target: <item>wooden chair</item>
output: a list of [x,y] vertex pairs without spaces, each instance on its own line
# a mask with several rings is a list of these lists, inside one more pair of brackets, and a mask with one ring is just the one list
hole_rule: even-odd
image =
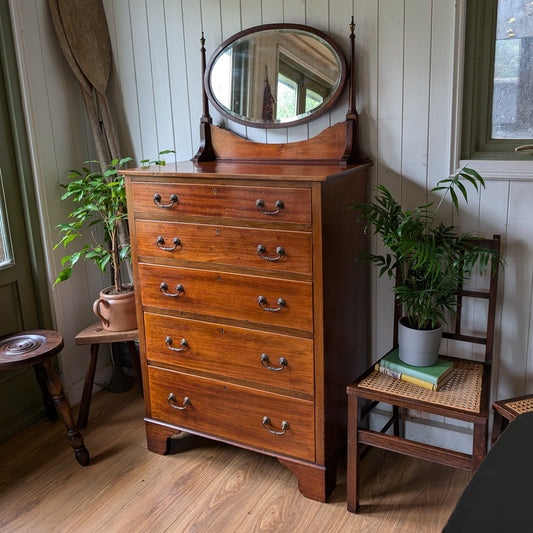
[[89,453],[84,444],[83,438],[74,421],[70,404],[64,393],[61,381],[51,363],[52,357],[59,353],[63,347],[64,343],[62,335],[56,331],[46,330],[30,330],[0,338],[0,370],[33,366],[35,371],[38,383],[43,392],[43,400],[48,418],[52,420],[57,419],[57,413],[60,414],[67,429],[67,436],[74,451],[76,460],[83,466],[89,465],[90,459]]
[[492,403],[494,414],[492,433],[492,444],[494,444],[508,424],[516,419],[521,414],[533,411],[533,395],[526,395],[498,401]]
[[[451,332],[442,333],[444,338],[483,346],[483,355],[480,361],[454,357],[445,357],[455,362],[452,378],[438,391],[433,391],[399,380],[376,371],[372,365],[354,384],[347,386],[348,402],[348,454],[347,477],[347,507],[349,512],[357,512],[359,503],[358,473],[361,445],[372,446],[467,470],[475,471],[486,454],[487,448],[490,401],[491,371],[497,289],[498,261],[492,261],[488,290],[469,290],[459,287],[457,291],[458,309]],[[473,437],[472,454],[467,454],[401,437],[401,412],[402,408],[464,421],[473,424]],[[485,326],[483,334],[470,335],[464,334],[462,305],[466,298],[474,298],[488,300]],[[364,420],[374,407],[381,403],[392,405],[392,417],[379,432],[363,427]],[[500,251],[500,235],[494,235],[492,239],[483,240],[478,244]],[[401,313],[401,304],[395,306],[394,347],[397,347],[397,326]],[[393,426],[394,435],[385,433]]]

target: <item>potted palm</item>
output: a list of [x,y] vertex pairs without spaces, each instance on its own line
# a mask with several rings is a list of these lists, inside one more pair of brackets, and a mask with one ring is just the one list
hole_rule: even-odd
[[[63,268],[55,281],[54,285],[70,278],[74,265],[82,259],[94,261],[102,272],[106,272],[108,265],[112,267],[113,285],[102,290],[93,307],[95,314],[101,319],[104,329],[112,331],[121,331],[137,328],[133,284],[123,282],[121,267],[125,261],[131,260],[130,246],[121,235],[128,234],[119,228],[127,222],[126,198],[124,180],[121,169],[132,158],[126,158],[119,160],[113,160],[108,166],[103,166],[97,161],[87,161],[81,171],[77,170],[71,171],[68,177],[70,181],[66,185],[62,185],[66,190],[60,200],[71,199],[76,207],[68,216],[71,221],[57,225],[63,235],[60,241],[54,246],[54,250],[61,246],[65,248],[73,241],[85,235],[85,229],[89,235],[81,249],[64,256],[61,262]],[[103,243],[94,230],[98,227],[102,227],[104,231],[104,239]]]
[[[459,213],[459,196],[468,201],[467,185],[472,185],[478,193],[480,187],[486,187],[483,178],[473,169],[465,167],[452,177],[440,181],[431,192],[445,191],[438,203],[430,202],[410,210],[403,210],[385,186],[379,185],[373,203],[359,204],[352,207],[360,212],[359,221],[364,221],[366,229],[372,228],[373,234],[377,234],[388,250],[381,254],[367,254],[365,258],[379,267],[379,276],[387,275],[395,281],[394,296],[402,302],[404,313],[398,326],[399,357],[406,363],[417,366],[430,366],[437,361],[443,325],[449,313],[456,310],[456,288],[470,278],[475,270],[483,274],[487,269],[490,260],[494,255],[501,262],[501,256],[494,251],[476,245],[474,235],[467,233],[458,233],[454,226],[446,225],[438,219],[438,212],[448,195]],[[410,343],[413,337],[422,344],[416,347]]]

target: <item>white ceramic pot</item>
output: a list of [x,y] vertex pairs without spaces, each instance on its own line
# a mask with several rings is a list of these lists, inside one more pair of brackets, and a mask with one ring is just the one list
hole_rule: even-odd
[[399,322],[398,327],[399,358],[406,363],[415,366],[430,366],[436,363],[438,358],[442,334],[442,326],[432,330],[420,330],[411,328],[407,325],[407,317],[402,317]]

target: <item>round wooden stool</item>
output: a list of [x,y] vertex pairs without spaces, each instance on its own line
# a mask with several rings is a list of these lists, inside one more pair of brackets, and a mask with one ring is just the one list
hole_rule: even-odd
[[[51,364],[51,358],[60,352],[64,344],[62,335],[56,331],[46,330],[30,330],[0,338],[0,369],[11,369],[29,366],[33,366],[36,374],[37,380],[43,392],[43,399],[48,417],[53,420],[57,418],[57,411],[61,416],[67,429],[67,435],[75,454],[76,460],[83,466],[89,465],[90,459],[89,453],[84,444],[83,438],[74,421],[70,404],[64,393],[61,381]],[[50,402],[50,395],[53,402]]]

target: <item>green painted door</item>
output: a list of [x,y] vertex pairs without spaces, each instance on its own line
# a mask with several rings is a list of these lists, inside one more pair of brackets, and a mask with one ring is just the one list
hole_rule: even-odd
[[[49,312],[43,313],[43,296],[42,283],[46,284],[46,279],[37,279],[33,272],[44,272],[43,257],[40,236],[34,238],[30,226],[38,224],[32,181],[28,171],[29,166],[18,82],[16,71],[7,3],[1,0],[0,5],[0,157],[0,336],[20,331],[43,327]],[[4,440],[35,421],[44,412],[39,388],[32,367],[12,370],[0,370],[0,441]]]

